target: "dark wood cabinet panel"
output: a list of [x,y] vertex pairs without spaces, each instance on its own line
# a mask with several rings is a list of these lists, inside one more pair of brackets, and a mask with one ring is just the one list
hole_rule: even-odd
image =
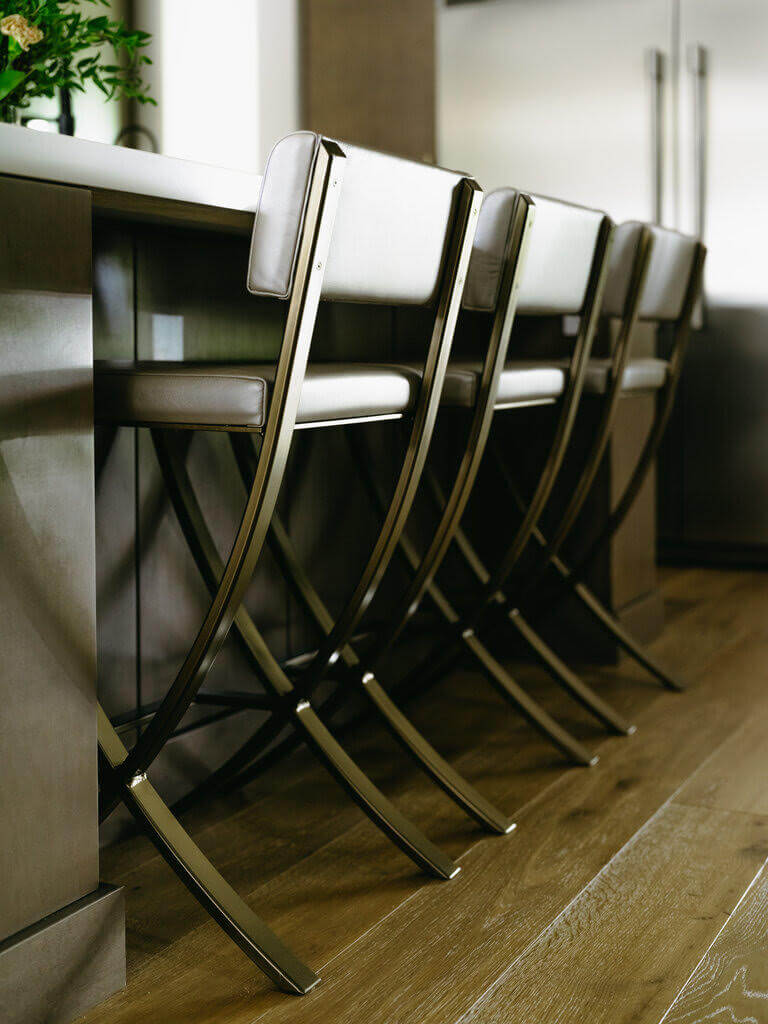
[[91,289],[91,205],[86,191],[0,177],[0,220],[4,229],[0,252],[0,548],[0,643],[4,655],[0,680],[0,748],[3,760],[0,781],[0,879],[0,940],[97,889],[98,877],[95,681],[96,675],[93,474]]
[[435,0],[380,0],[364,3],[354,0],[304,0],[301,7],[302,73],[302,122],[305,127],[356,143],[418,160],[435,161]]

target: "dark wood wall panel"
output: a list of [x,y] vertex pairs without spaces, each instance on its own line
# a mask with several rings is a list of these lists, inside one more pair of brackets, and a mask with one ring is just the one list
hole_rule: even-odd
[[0,634],[3,658],[0,674],[0,749],[3,755],[0,782],[0,941],[93,891],[98,885],[96,738],[96,626],[94,572],[91,299],[91,196],[85,191],[0,177],[0,220],[3,236],[0,254]]
[[369,3],[358,0],[302,0],[302,120],[305,127],[352,142],[420,160],[435,161],[435,0],[378,0]]

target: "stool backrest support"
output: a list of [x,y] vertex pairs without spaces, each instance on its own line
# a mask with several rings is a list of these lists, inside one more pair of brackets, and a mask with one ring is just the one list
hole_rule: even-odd
[[[345,159],[344,176],[321,293],[322,297],[341,301],[425,305],[435,302],[460,186],[467,176],[454,172],[340,143]],[[297,132],[278,142],[271,152],[265,171],[253,229],[247,286],[252,293],[286,299],[290,294],[312,170],[322,137],[313,132]]]

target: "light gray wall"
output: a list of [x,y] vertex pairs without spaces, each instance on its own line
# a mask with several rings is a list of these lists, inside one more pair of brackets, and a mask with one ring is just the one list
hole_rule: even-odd
[[489,0],[485,2],[439,8],[437,23],[437,121],[439,162],[471,171],[485,188],[512,185],[605,209],[617,220],[651,215],[650,173],[651,161],[650,90],[645,69],[645,52],[650,47],[669,50],[671,0]]

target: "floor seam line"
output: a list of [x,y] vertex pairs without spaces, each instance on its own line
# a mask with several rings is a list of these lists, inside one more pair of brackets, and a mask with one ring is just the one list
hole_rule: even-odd
[[761,866],[721,926],[682,986],[658,1023],[662,1024],[666,1020],[688,985],[725,929],[744,900],[768,867],[768,859]]
[[656,810],[609,859],[597,873],[583,886],[557,915],[538,933],[503,971],[499,976],[453,1024],[462,1024],[472,1012],[502,981],[543,936],[549,933],[586,891],[610,866],[623,852],[633,846],[656,819],[663,810],[673,803],[676,796],[680,791],[720,749],[721,746],[731,738],[732,734],[725,738],[673,792]]

